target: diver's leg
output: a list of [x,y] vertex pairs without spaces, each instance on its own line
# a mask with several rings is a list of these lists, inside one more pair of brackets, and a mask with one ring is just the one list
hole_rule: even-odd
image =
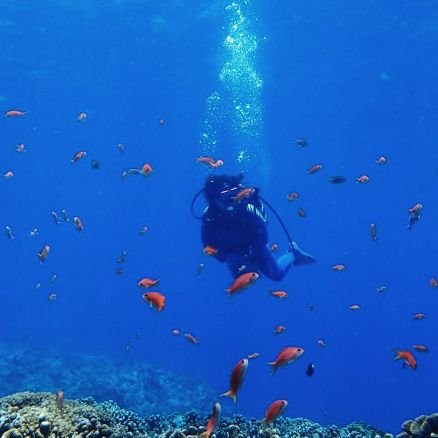
[[278,281],[282,279],[288,271],[292,265],[294,261],[294,254],[291,252],[287,252],[279,258],[277,260],[270,250],[268,246],[265,246],[258,254],[257,259],[261,273],[273,280]]
[[294,259],[293,263],[295,267],[296,266],[311,263],[315,261],[314,257],[300,249],[296,242],[292,242],[292,245],[289,251],[294,255]]

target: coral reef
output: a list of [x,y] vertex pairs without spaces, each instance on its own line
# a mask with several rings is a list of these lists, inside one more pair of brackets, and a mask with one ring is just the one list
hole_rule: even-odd
[[131,410],[141,415],[156,413],[163,414],[177,412],[185,412],[191,409],[196,409],[207,414],[211,406],[211,401],[217,394],[200,380],[191,379],[144,363],[133,361],[128,353],[125,361],[117,361],[106,356],[61,354],[49,349],[26,348],[16,345],[12,348],[0,345],[0,396],[22,391],[44,391],[55,392],[63,388],[70,398],[93,397],[98,401],[113,400],[122,408]]
[[428,416],[424,415],[418,417],[413,420],[409,420],[405,421],[402,425],[403,432],[397,435],[396,438],[429,438],[438,437],[438,413],[436,413]]
[[[184,415],[169,415],[165,416],[156,414],[143,418],[132,412],[120,408],[113,402],[96,403],[92,398],[65,401],[62,411],[58,407],[55,394],[23,392],[10,395],[0,399],[0,438],[99,438],[103,437],[120,438],[197,438],[204,430],[208,418],[192,410]],[[354,423],[342,429],[334,426],[325,427],[304,419],[279,418],[271,428],[264,428],[259,420],[246,418],[240,415],[229,418],[223,418],[217,431],[214,436],[218,438],[295,438],[303,437],[316,438],[384,438],[393,437],[365,424]]]

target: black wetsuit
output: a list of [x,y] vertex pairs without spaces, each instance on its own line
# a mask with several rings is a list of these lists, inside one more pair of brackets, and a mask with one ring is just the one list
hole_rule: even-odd
[[240,202],[234,202],[226,209],[222,209],[213,204],[206,208],[202,216],[202,240],[204,247],[208,245],[217,249],[216,257],[219,261],[227,263],[232,274],[235,278],[246,272],[259,272],[274,280],[281,280],[293,263],[293,257],[292,253],[286,253],[277,260],[268,247],[268,236],[266,227],[267,219],[265,208],[259,197],[255,194]]

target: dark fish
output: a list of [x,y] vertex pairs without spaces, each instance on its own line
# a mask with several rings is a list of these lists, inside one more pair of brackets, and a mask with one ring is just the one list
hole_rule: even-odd
[[347,181],[347,179],[345,177],[337,175],[338,176],[330,176],[327,181],[333,184],[341,184]]
[[315,365],[313,363],[309,363],[306,370],[306,375],[309,376],[313,376],[315,369]]
[[377,232],[376,225],[373,223],[371,223],[369,227],[369,232],[370,236],[373,241],[377,241]]
[[299,137],[295,139],[296,144],[301,147],[307,147],[308,145],[307,140],[305,138]]
[[92,169],[97,170],[100,168],[100,162],[98,160],[94,160],[95,159],[91,160],[91,161],[90,165]]

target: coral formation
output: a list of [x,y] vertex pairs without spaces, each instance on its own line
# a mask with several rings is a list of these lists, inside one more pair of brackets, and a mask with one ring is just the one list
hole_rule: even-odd
[[422,415],[418,417],[413,420],[409,420],[405,421],[402,425],[403,432],[397,435],[396,438],[429,438],[438,437],[438,413],[430,415]]
[[[75,400],[65,400],[62,412],[56,404],[56,394],[23,392],[0,398],[0,438],[99,438],[103,437],[120,438],[197,438],[205,429],[207,418],[192,410],[184,415],[169,415],[165,416],[156,414],[143,418],[134,413],[120,408],[112,401],[98,403],[90,398]],[[236,415],[230,418],[223,418],[216,434],[215,438],[297,438],[301,437],[318,438],[388,438],[393,436],[381,433],[377,429],[363,424],[355,423],[343,428],[333,426],[325,427],[304,419],[279,418],[271,428],[265,428],[259,420],[246,418],[240,415]]]

